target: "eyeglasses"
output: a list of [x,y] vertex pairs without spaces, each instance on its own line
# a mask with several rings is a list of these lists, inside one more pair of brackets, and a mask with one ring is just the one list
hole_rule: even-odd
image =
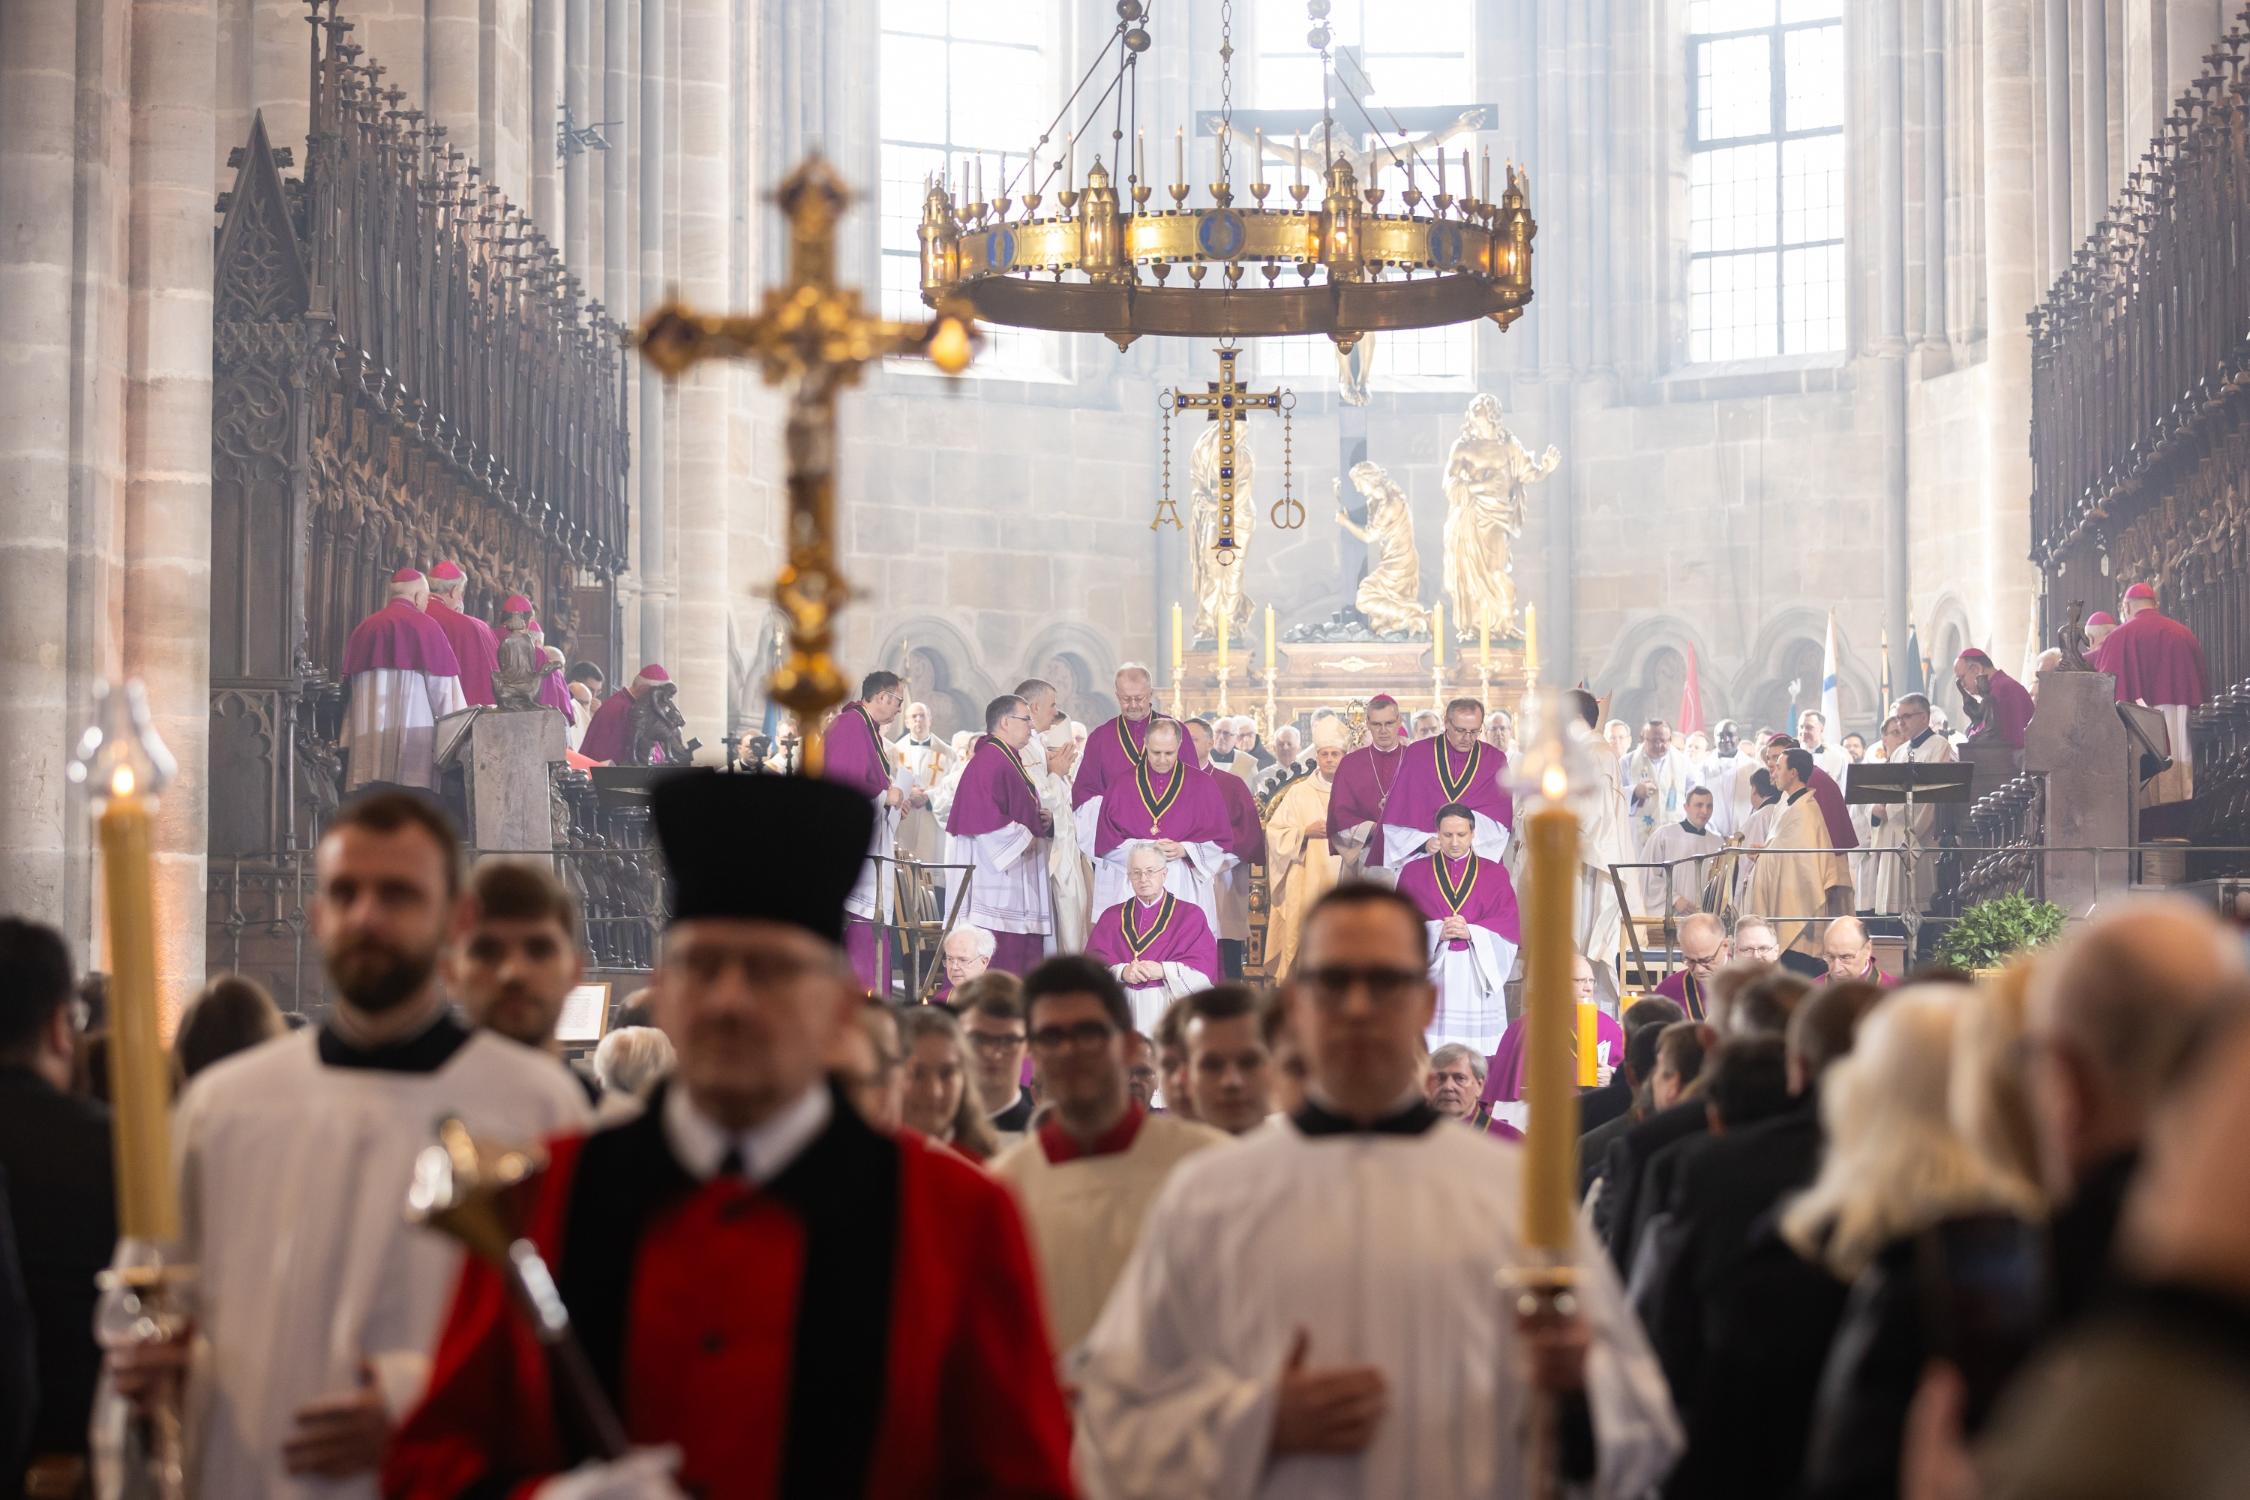
[[1340,1006],[1357,987],[1364,985],[1373,1004],[1384,1007],[1400,1004],[1428,988],[1428,976],[1423,970],[1386,966],[1327,965],[1301,972],[1300,979],[1316,1003],[1329,1008]]
[[1023,1032],[1000,1033],[971,1031],[965,1033],[972,1047],[982,1052],[1000,1054],[1023,1045],[1027,1039]]
[[1029,1042],[1034,1049],[1044,1052],[1056,1052],[1068,1047],[1091,1048],[1103,1045],[1116,1034],[1116,1028],[1108,1022],[1088,1020],[1066,1026],[1046,1026],[1030,1033]]
[[1002,722],[1031,724],[1032,720],[1030,714],[1026,712],[1006,716]]

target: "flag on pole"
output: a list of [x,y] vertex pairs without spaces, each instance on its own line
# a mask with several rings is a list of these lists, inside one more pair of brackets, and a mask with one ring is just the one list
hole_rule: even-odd
[[1685,680],[1675,725],[1677,734],[1682,738],[1705,729],[1695,648],[1690,643],[1687,648]]
[[1838,660],[1834,611],[1830,610],[1826,624],[1820,700],[1820,710],[1828,728],[1828,734],[1840,740],[1844,728],[1839,708],[1838,679]]
[[1910,623],[1906,644],[1904,671],[1902,677],[1902,696],[1907,693],[1927,694],[1927,687],[1922,650],[1918,638],[1917,627]]

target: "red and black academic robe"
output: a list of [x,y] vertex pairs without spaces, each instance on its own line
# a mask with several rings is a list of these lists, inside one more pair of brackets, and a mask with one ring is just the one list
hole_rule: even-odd
[[[631,1123],[558,1143],[535,1189],[526,1230],[549,1260],[589,1360],[636,1446],[679,1445],[679,1487],[700,1500],[1070,1497],[1069,1430],[1026,1238],[1006,1189],[952,1153],[871,1130],[839,1095],[828,1127],[783,1171],[763,1187],[730,1175],[699,1184],[673,1156],[663,1131],[661,1096]],[[551,1380],[549,1366],[494,1271],[472,1259],[457,1289],[423,1402],[397,1433],[382,1478],[393,1500],[527,1496],[541,1480],[591,1457],[586,1427]]]

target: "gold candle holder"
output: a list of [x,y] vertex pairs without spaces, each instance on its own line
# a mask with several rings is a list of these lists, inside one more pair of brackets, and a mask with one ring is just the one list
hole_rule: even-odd
[[1190,185],[1185,182],[1176,182],[1169,185],[1168,190],[1174,200],[1175,212],[1183,206],[1190,190]]
[[1295,182],[1289,186],[1288,191],[1294,203],[1301,208],[1310,190],[1309,184],[1301,182]]

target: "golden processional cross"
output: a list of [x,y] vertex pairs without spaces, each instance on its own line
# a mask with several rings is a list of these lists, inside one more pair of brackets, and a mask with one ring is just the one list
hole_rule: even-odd
[[788,281],[768,291],[757,313],[706,315],[669,303],[652,313],[638,340],[644,359],[670,379],[708,358],[755,359],[766,382],[791,387],[786,432],[788,516],[785,561],[772,595],[788,622],[787,645],[768,684],[769,698],[794,712],[804,737],[803,774],[818,775],[822,765],[822,716],[849,695],[833,654],[835,617],[852,593],[836,562],[834,485],[837,392],[857,383],[867,364],[895,354],[926,357],[948,374],[957,374],[969,364],[975,346],[974,311],[964,303],[943,303],[929,322],[890,321],[865,312],[858,290],[837,285],[835,270],[836,225],[851,196],[831,167],[816,155],[791,174],[775,196],[790,222]]
[[[1169,426],[1173,412],[1201,411],[1219,427],[1219,443],[1217,492],[1218,524],[1215,545],[1221,565],[1232,565],[1236,560],[1236,453],[1241,424],[1254,412],[1268,411],[1285,414],[1294,403],[1294,395],[1281,389],[1260,393],[1247,390],[1237,378],[1236,363],[1242,350],[1224,343],[1216,349],[1220,362],[1220,379],[1208,382],[1202,394],[1174,388],[1163,393],[1167,452],[1164,490],[1155,525],[1168,520],[1177,529],[1181,524],[1169,492]],[[1273,519],[1275,526],[1286,529],[1302,524],[1303,506],[1291,496],[1287,441],[1285,436],[1283,497],[1275,506]]]

